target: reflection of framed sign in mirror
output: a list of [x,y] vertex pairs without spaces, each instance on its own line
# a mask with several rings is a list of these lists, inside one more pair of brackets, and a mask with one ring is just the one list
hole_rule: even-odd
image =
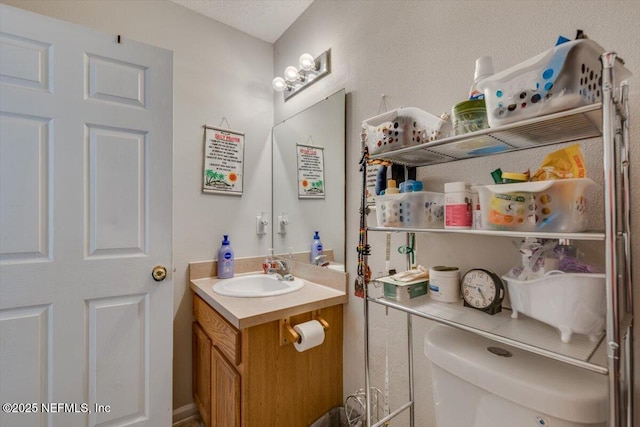
[[219,193],[235,195],[242,195],[243,189],[243,181],[244,133],[218,128],[205,126],[204,145],[203,192],[212,193]]
[[324,148],[305,145],[296,145],[297,153],[298,183],[298,198],[325,198],[324,166],[323,157]]
[[[368,205],[375,205],[376,190],[375,189],[379,171],[383,166],[380,164],[368,164],[367,162],[366,169],[367,167],[366,178],[366,200]],[[383,177],[384,180],[386,180],[386,173]]]

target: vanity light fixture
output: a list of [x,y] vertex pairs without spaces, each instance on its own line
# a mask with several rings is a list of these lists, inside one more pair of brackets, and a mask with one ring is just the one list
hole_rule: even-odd
[[294,95],[321,78],[330,73],[330,50],[327,50],[314,59],[311,54],[305,53],[299,57],[299,69],[294,66],[288,66],[284,71],[284,78],[280,77],[275,77],[272,82],[273,90],[280,92],[284,92],[284,97],[285,101],[290,97]]

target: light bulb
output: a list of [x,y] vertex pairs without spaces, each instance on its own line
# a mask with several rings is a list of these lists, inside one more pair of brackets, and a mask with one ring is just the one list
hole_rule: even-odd
[[293,66],[288,66],[284,71],[284,76],[287,81],[292,82],[296,82],[299,78],[298,70]]
[[305,53],[300,56],[299,61],[299,66],[302,70],[306,71],[310,71],[315,69],[316,66],[315,61],[312,55],[307,53]]
[[284,79],[281,77],[275,77],[272,82],[272,86],[275,91],[280,92],[284,91],[288,86]]

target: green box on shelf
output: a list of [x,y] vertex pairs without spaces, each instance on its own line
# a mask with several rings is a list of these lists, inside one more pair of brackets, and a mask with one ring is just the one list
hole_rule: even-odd
[[428,284],[428,279],[420,279],[408,282],[396,281],[389,276],[376,279],[378,281],[383,283],[383,290],[385,298],[394,300],[398,302],[404,302],[419,296],[427,294]]

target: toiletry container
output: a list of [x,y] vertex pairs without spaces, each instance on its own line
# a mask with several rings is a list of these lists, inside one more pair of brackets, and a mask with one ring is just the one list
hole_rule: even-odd
[[453,125],[453,131],[454,135],[459,135],[484,129],[489,127],[488,123],[485,103],[485,99],[470,99],[456,104],[452,109],[452,113],[451,117]]
[[265,274],[267,274],[271,272],[272,268],[275,268],[275,262],[274,248],[269,248],[267,254],[267,255],[263,264],[263,270]]
[[445,198],[445,207],[444,212],[445,216],[444,227],[448,229],[470,229],[472,225],[472,202],[470,193],[464,182],[452,182],[444,184]]
[[452,109],[452,115],[453,131],[454,135],[461,135],[465,133],[481,130],[489,127],[487,117],[485,99],[484,93],[478,89],[478,83],[483,80],[493,75],[493,69],[492,58],[489,56],[484,56],[476,59],[476,66],[474,76],[474,81],[470,89],[468,100],[457,103]]
[[469,191],[470,193],[472,204],[472,229],[481,229],[483,228],[482,224],[481,209],[479,195],[476,184],[472,184]]
[[446,326],[436,325],[426,333],[424,351],[431,364],[436,422],[436,427],[510,427],[519,426],[580,427],[605,427],[608,419],[608,396],[607,377],[602,375],[489,340],[483,337]]
[[458,267],[438,266],[434,266],[429,269],[429,289],[430,297],[436,301],[448,303],[455,303],[459,301],[461,297],[460,292],[460,272]]
[[391,194],[398,194],[400,191],[398,187],[396,185],[396,181],[392,179],[391,179],[387,181],[387,186],[385,192],[386,195]]
[[491,56],[484,56],[477,59],[475,64],[474,81],[470,89],[469,94],[469,100],[485,99],[484,93],[478,89],[478,83],[483,80],[493,75],[494,73],[492,58]]
[[323,246],[319,236],[319,231],[314,232],[313,240],[311,245],[311,249],[310,260],[312,264],[318,264],[320,258],[323,254]]
[[217,276],[219,278],[232,278],[234,275],[234,254],[228,239],[228,235],[225,235],[218,253]]
[[386,181],[387,171],[387,167],[383,165],[378,165],[377,167],[375,189],[375,195],[379,195],[385,192],[387,186]]

